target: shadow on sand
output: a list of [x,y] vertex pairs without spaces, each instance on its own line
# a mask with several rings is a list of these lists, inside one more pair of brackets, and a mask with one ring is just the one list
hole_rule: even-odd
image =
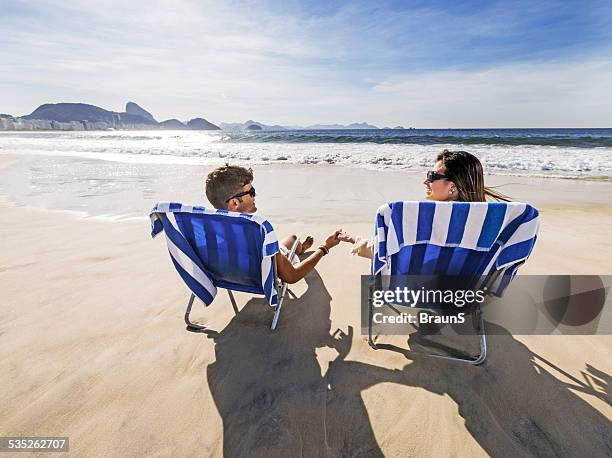
[[[401,370],[393,370],[344,359],[354,344],[366,347],[361,338],[339,332],[331,334],[330,307],[331,297],[318,274],[314,272],[306,278],[308,289],[301,297],[286,301],[277,331],[269,330],[271,311],[263,299],[251,299],[222,332],[208,334],[215,342],[216,361],[208,367],[207,375],[210,389],[223,423],[223,450],[226,457],[253,456],[332,456],[373,457],[383,455],[372,429],[362,394],[369,387],[385,382],[421,388],[437,394],[447,394],[454,400],[469,432],[487,453],[494,456],[610,456],[612,452],[612,432],[609,420],[573,392],[581,391],[610,402],[610,376],[589,365],[582,381],[569,375],[534,353],[508,334],[489,337],[490,356],[484,366],[473,367],[425,358],[416,359]],[[333,347],[339,354],[323,376],[314,350],[321,347]],[[392,448],[404,455],[403,451],[415,450],[410,436],[400,435]],[[398,421],[417,425],[421,418],[412,412]],[[559,373],[559,379],[550,374],[548,370]]]

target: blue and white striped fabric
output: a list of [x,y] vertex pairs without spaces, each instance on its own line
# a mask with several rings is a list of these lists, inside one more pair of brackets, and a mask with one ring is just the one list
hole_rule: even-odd
[[194,294],[208,306],[212,302],[217,292],[217,287],[258,294],[264,294],[271,306],[276,306],[278,301],[275,280],[273,257],[279,250],[277,238],[271,224],[266,220],[255,215],[231,212],[224,210],[210,210],[203,207],[170,202],[160,202],[155,205],[150,214],[153,238],[164,230],[172,261],[179,274]]
[[387,275],[454,275],[487,276],[498,270],[502,273],[490,288],[491,292],[499,296],[516,274],[518,268],[530,255],[536,240],[540,224],[538,211],[528,204],[515,202],[510,203],[413,201],[402,202],[387,203],[379,208],[376,215],[373,273]]

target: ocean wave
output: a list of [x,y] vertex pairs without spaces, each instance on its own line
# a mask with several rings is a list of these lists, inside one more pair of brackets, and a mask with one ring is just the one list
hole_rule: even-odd
[[484,135],[473,133],[457,135],[450,134],[417,134],[410,130],[399,133],[392,131],[369,131],[312,131],[278,131],[250,133],[246,132],[232,132],[224,133],[221,141],[241,143],[362,143],[385,144],[418,145],[429,145],[440,144],[463,145],[536,146],[550,146],[580,148],[599,148],[612,147],[612,136],[551,134],[547,133],[521,134],[512,133],[505,135],[496,134],[490,135]]
[[[560,177],[590,179],[609,179],[612,175],[612,147],[583,148],[549,145],[524,145],[449,143],[415,144],[358,142],[267,142],[228,140],[228,133],[176,132],[142,132],[126,133],[134,141],[125,141],[126,132],[81,132],[54,134],[0,135],[0,154],[55,156],[68,156],[82,159],[141,164],[212,165],[227,162],[252,165],[265,164],[295,164],[327,166],[331,165],[380,170],[423,170],[431,167],[436,155],[444,148],[468,150],[481,159],[487,173],[493,174]],[[440,137],[448,140],[447,136]]]

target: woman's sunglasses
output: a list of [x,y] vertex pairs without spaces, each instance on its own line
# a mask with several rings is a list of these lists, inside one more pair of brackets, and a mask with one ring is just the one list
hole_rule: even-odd
[[443,179],[447,179],[449,178],[445,175],[436,173],[437,172],[432,171],[428,171],[427,174],[426,180],[432,182]]
[[226,203],[230,201],[231,199],[238,198],[248,195],[252,196],[250,197],[254,197],[256,196],[256,192],[254,187],[250,187],[252,188],[247,191],[245,191],[234,195],[229,198],[225,201]]

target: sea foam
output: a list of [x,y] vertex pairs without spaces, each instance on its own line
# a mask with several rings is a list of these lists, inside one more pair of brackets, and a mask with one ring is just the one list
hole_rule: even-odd
[[[498,141],[479,144],[472,141],[479,138],[499,138],[499,134],[483,137],[482,132],[472,136],[444,135],[424,136],[446,142],[434,143],[426,142],[420,143],[399,142],[392,136],[385,139],[383,134],[367,133],[363,135],[321,132],[317,135],[301,132],[293,134],[283,132],[248,135],[219,132],[167,131],[95,131],[89,132],[0,132],[0,154],[59,156],[126,163],[147,164],[211,165],[225,162],[246,163],[251,165],[277,163],[335,165],[381,170],[422,170],[430,167],[437,154],[443,149],[463,149],[471,152],[480,158],[488,174],[612,179],[612,146],[581,147],[546,144],[526,144],[528,136],[508,135],[507,144]],[[581,143],[575,138],[594,138],[587,136],[573,138],[568,145]],[[608,144],[605,138],[598,144]],[[365,142],[364,137],[375,141]],[[349,143],[346,138],[357,140]],[[329,141],[312,141],[316,139]]]

